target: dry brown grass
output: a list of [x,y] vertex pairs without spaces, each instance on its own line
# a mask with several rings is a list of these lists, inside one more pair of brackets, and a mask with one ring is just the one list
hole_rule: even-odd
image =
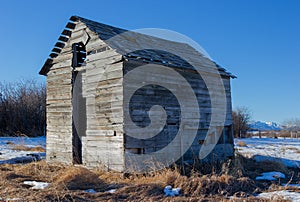
[[299,150],[299,149],[295,147],[288,146],[283,148],[286,150],[291,150],[295,151]]
[[238,144],[237,145],[241,147],[246,147],[247,145],[244,141],[240,141],[236,143]]
[[257,187],[254,181],[249,178],[245,177],[238,178],[228,175],[205,175],[201,176],[191,176],[193,177],[179,176],[173,179],[175,180],[171,184],[176,187],[181,187],[184,195],[196,197],[203,196],[216,196],[214,195],[232,196],[238,194],[246,196],[249,194],[253,194],[257,191]]
[[258,168],[262,170],[262,172],[267,172],[276,171],[281,172],[285,174],[289,174],[290,171],[289,170],[284,164],[279,162],[271,161],[265,160],[267,161],[262,161],[258,163]]
[[37,162],[33,162],[28,164],[20,165],[11,165],[9,166],[14,166],[14,170],[16,174],[30,176],[35,180],[40,181],[51,182],[51,184],[54,180],[55,175],[56,176],[58,172],[66,168],[66,165],[57,163],[55,164],[49,164],[44,161],[41,161]]
[[238,154],[237,155],[235,159],[234,166],[231,170],[230,174],[234,176],[240,177],[245,176],[252,178],[250,179],[255,179],[255,177],[259,176],[261,173],[266,172],[276,171],[281,172],[289,176],[293,175],[293,171],[288,169],[283,163],[271,161],[265,161],[257,162],[250,158],[246,158]]
[[[106,172],[99,170],[89,170],[83,167],[77,166],[68,166],[61,164],[48,164],[44,161],[40,161],[23,165],[0,165],[0,197],[5,198],[22,198],[23,201],[63,201],[243,201],[258,201],[256,198],[247,197],[263,189],[268,189],[270,185],[263,187],[259,186],[248,176],[238,176],[236,172],[230,171],[231,174],[222,173],[218,174],[203,175],[196,171],[187,176],[182,174],[179,168],[170,168],[147,174],[125,175],[115,172]],[[43,190],[32,191],[29,186],[22,184],[26,180],[32,180],[52,183],[49,187]],[[163,191],[165,185],[170,185],[174,187],[180,187],[182,190],[182,196],[176,197],[165,197]],[[238,161],[244,161],[245,165],[240,165],[241,172],[248,174],[250,168],[245,168],[248,162],[244,158]],[[93,194],[82,191],[91,188],[96,190],[100,193]],[[103,192],[116,187],[117,191],[114,194]],[[239,199],[228,199],[229,195],[239,197]],[[234,169],[227,168],[231,170],[237,170],[238,165],[234,163]],[[269,200],[259,200],[262,201],[271,201]]]
[[24,151],[40,152],[46,152],[45,148],[44,148],[40,146],[30,147],[23,145],[18,145],[12,144],[12,148],[13,150]]
[[79,190],[94,189],[98,191],[105,191],[108,187],[108,186],[104,181],[100,179],[98,175],[91,171],[83,167],[78,167],[70,166],[72,167],[68,167],[61,170],[54,176],[54,180],[52,185],[56,188],[63,189],[65,188],[69,190]]

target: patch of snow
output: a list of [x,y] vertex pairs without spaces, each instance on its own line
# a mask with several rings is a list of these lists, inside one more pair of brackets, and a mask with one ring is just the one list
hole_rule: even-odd
[[32,186],[31,189],[43,189],[47,188],[50,184],[45,182],[29,181],[25,181],[22,183],[28,185]]
[[24,201],[20,198],[5,198],[7,199],[3,198],[0,197],[0,200],[3,201]]
[[271,181],[276,180],[280,178],[285,178],[285,174],[284,174],[280,172],[275,172],[276,171],[272,172],[266,172],[262,173],[262,176],[260,176],[256,177],[256,180],[269,180]]
[[111,189],[105,192],[110,193],[111,193],[111,194],[116,192],[118,190],[116,189]]
[[298,160],[292,160],[283,158],[267,156],[256,155],[252,157],[254,158],[253,159],[258,162],[267,161],[271,161],[281,163],[286,166],[290,168],[300,168],[300,161]]
[[22,145],[27,147],[31,147],[40,146],[44,148],[46,147],[46,138],[47,137],[44,136],[40,137],[33,138],[23,137],[0,137],[0,164],[9,164],[22,163],[26,163],[34,161],[38,161],[42,159],[45,159],[45,152],[34,152],[30,151],[14,150],[12,149],[14,145]]
[[90,193],[98,193],[93,189],[89,189],[85,190],[85,192]]
[[294,192],[283,190],[282,191],[278,191],[262,193],[257,196],[261,198],[266,198],[271,200],[275,200],[282,199],[291,200],[293,202],[299,202],[300,200],[300,193]]
[[282,184],[282,186],[291,187],[293,187],[300,188],[300,184]]
[[171,188],[173,187],[169,185],[165,187],[164,190],[165,196],[178,196],[180,193],[181,189],[179,188]]
[[0,146],[8,146],[7,142],[8,143],[12,143],[18,145],[25,145],[29,147],[40,146],[45,146],[46,144],[46,137],[44,136],[39,136],[41,137],[36,137],[32,138],[28,137],[0,137]]
[[[251,137],[253,138],[239,138],[235,139],[235,145],[236,151],[244,156],[249,158],[253,158],[257,161],[263,161],[267,160],[282,163],[288,167],[296,168],[300,168],[300,143],[299,139],[293,138],[277,138],[279,139],[271,138],[257,138]],[[242,147],[237,144],[240,141],[245,143],[248,146]]]

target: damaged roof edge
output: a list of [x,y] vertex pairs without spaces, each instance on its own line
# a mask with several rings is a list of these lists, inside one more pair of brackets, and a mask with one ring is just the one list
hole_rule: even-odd
[[[93,28],[99,28],[98,26],[107,28],[113,32],[124,32],[129,31],[124,29],[123,29],[100,23],[87,19],[77,16],[71,16],[68,23],[66,25],[64,29],[59,37],[50,54],[49,57],[44,64],[39,73],[41,75],[47,76],[47,74],[50,70],[53,64],[53,60],[61,51],[65,45],[68,41],[71,35],[73,30],[76,26],[77,25],[73,22],[76,22],[80,21],[86,24],[91,30],[95,32],[99,35],[100,33],[96,32],[99,30],[93,30]],[[218,64],[216,62],[212,61],[216,66],[219,72],[224,74],[232,78],[237,78],[237,77],[229,72],[228,72]],[[101,38],[101,36],[98,37]],[[163,60],[162,63],[164,62]]]
[[41,75],[47,76],[47,74],[49,71],[52,65],[53,60],[49,58],[48,58],[44,64],[42,68],[39,73]]
[[219,71],[222,71],[229,75],[232,79],[234,79],[238,77],[236,76],[231,73],[225,70],[227,69],[224,68],[214,61],[212,62],[215,64]]
[[63,30],[50,54],[48,59],[46,60],[39,73],[41,75],[47,76],[47,74],[52,66],[53,64],[53,58],[57,57],[57,56],[61,51],[63,47],[64,47],[66,42],[68,42],[70,35],[71,37],[72,31],[75,28],[76,24],[72,23],[79,20],[80,18],[76,16],[70,16],[72,17],[68,20],[72,22],[67,23],[64,30]]

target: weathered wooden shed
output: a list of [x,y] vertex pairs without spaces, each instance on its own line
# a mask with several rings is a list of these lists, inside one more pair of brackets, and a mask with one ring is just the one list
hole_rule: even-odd
[[[231,101],[230,79],[235,77],[187,44],[170,41],[114,27],[96,22],[77,16],[72,16],[63,31],[49,57],[40,71],[41,75],[47,76],[47,161],[83,164],[89,167],[103,166],[107,168],[122,171],[128,171],[132,170],[145,171],[152,165],[157,166],[156,161],[164,166],[176,161],[191,163],[198,161],[222,160],[233,156],[232,112]],[[215,89],[215,81],[219,77],[224,89]],[[193,96],[189,95],[189,90],[185,90],[187,83],[193,92]],[[167,120],[155,122],[155,118]],[[224,109],[218,109],[217,105],[222,105]],[[205,151],[209,152],[208,156]]]

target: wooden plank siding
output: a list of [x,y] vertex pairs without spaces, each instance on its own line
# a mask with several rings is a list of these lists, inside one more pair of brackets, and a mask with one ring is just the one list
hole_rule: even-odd
[[[192,100],[184,95],[171,100],[167,91],[156,86],[157,87],[144,87],[144,90],[138,91],[134,94],[135,99],[131,99],[130,107],[129,109],[125,108],[130,115],[136,125],[144,127],[148,125],[150,120],[147,113],[144,111],[154,105],[162,105],[166,110],[170,110],[167,122],[167,127],[154,138],[146,139],[138,139],[130,137],[130,128],[132,127],[125,122],[124,126],[127,127],[125,138],[125,151],[132,153],[139,153],[146,154],[156,152],[158,152],[169,144],[177,134],[179,129],[180,119],[183,118],[189,119],[189,117],[183,117],[177,112],[181,110],[176,99],[182,99],[185,106],[193,106]],[[197,98],[200,111],[200,116],[198,120],[190,119],[187,125],[183,126],[187,132],[186,135],[196,132],[197,134],[190,148],[186,153],[182,153],[182,157],[181,161],[191,163],[198,160],[198,155],[207,134],[209,125],[212,124],[218,126],[219,123],[211,123],[211,110],[212,108],[209,93],[205,83],[199,76],[199,72],[175,67],[167,67],[173,69],[179,73],[188,81],[191,87],[192,87]],[[232,126],[230,79],[229,77],[222,77],[224,85],[227,101],[226,105],[227,109],[226,117],[224,125],[230,127]],[[211,159],[211,155],[220,152],[224,146],[229,149],[224,152],[219,154],[220,159],[233,155],[233,146],[232,142],[223,143],[217,145],[207,159]],[[177,86],[182,84],[175,78],[167,75],[161,75],[154,72],[152,76],[162,81],[174,85],[174,89],[167,89],[171,91],[176,89]],[[124,71],[125,75],[139,66],[146,65],[147,63],[136,61],[124,62]],[[175,144],[173,150],[175,152],[185,145],[185,136],[181,141],[180,145]],[[227,139],[233,134],[229,131],[222,134],[222,138]],[[156,100],[152,97],[156,96]],[[141,78],[143,75],[141,72]],[[125,105],[129,103],[124,103]]]
[[47,75],[47,101],[46,99],[47,107],[47,141],[46,148],[47,156],[46,154],[47,161],[56,162],[62,162],[70,164],[72,163],[72,146],[69,145],[72,144],[72,82],[71,65],[66,67],[56,68],[60,64],[58,63],[53,65],[54,68],[49,71]]
[[[106,169],[111,169],[120,171],[124,171],[124,158],[123,117],[123,94],[122,79],[123,75],[122,66],[123,68],[122,62],[114,63],[115,61],[119,61],[123,58],[121,55],[110,49],[103,49],[104,51],[88,55],[87,57],[85,69],[85,85],[87,109],[87,127],[86,136],[82,137],[83,164],[89,167],[98,167],[100,166]],[[85,46],[88,53],[95,51],[107,45],[93,33],[88,30],[87,31],[92,40]]]
[[[162,151],[175,137],[178,132],[182,118],[188,120],[183,124],[184,136],[171,147],[170,153],[180,153],[182,157],[177,161],[192,163],[199,161],[198,156],[207,134],[210,124],[217,129],[209,135],[211,142],[215,141],[216,133],[223,133],[217,145],[204,161],[210,162],[216,159],[222,160],[232,156],[234,152],[232,133],[232,111],[230,79],[232,75],[187,45],[135,33],[131,33],[116,40],[111,40],[116,34],[126,32],[124,30],[101,24],[81,18],[73,17],[67,27],[60,41],[53,50],[54,54],[46,62],[41,72],[47,76],[47,161],[52,162],[74,163],[74,132],[77,133],[81,142],[82,164],[90,168],[100,167],[107,170],[127,171],[131,165],[127,161],[131,160],[127,154],[151,154],[155,152],[162,156],[166,156]],[[151,75],[146,75],[167,83],[172,87],[168,89],[158,85],[146,85],[137,89],[129,102],[125,102],[126,90],[137,88],[133,84],[127,85],[125,77],[131,71],[138,67],[151,63],[158,64],[175,71],[187,81],[197,100],[196,107],[192,98],[183,93],[176,96],[172,92],[182,88],[185,83],[171,75],[155,72]],[[199,71],[203,71],[207,77],[211,78],[209,86],[215,88],[214,79],[221,77],[224,85],[226,101],[226,112],[225,123],[211,121],[212,109],[210,94],[207,86]],[[135,126],[146,127],[150,124],[149,111],[153,105],[163,106],[167,117],[166,124],[157,135],[148,139],[131,138],[130,134],[136,132]],[[72,44],[83,42],[87,54],[85,62],[80,66],[72,68]],[[200,116],[195,119],[193,115],[198,113],[182,113],[178,99],[182,100],[183,106],[192,111],[200,109]],[[214,93],[214,99],[224,98],[224,91],[217,89]],[[151,50],[146,50],[153,45],[159,50],[167,51],[151,55]],[[184,151],[180,149],[188,145],[193,133],[197,135],[192,141],[191,147]],[[127,54],[126,50],[142,49],[146,47],[142,52],[135,51]],[[126,117],[129,113],[134,124],[129,124]],[[141,72],[136,77],[146,79],[145,73]],[[194,61],[193,64],[188,64],[182,58]],[[222,118],[222,109],[215,113]],[[75,92],[74,87],[77,83],[80,89]],[[155,128],[150,132],[154,132],[160,126],[158,122]],[[135,40],[130,40],[131,37],[140,36]],[[221,126],[225,127],[223,131],[217,130]],[[180,58],[173,54],[179,51]],[[219,71],[219,76],[215,71]]]

